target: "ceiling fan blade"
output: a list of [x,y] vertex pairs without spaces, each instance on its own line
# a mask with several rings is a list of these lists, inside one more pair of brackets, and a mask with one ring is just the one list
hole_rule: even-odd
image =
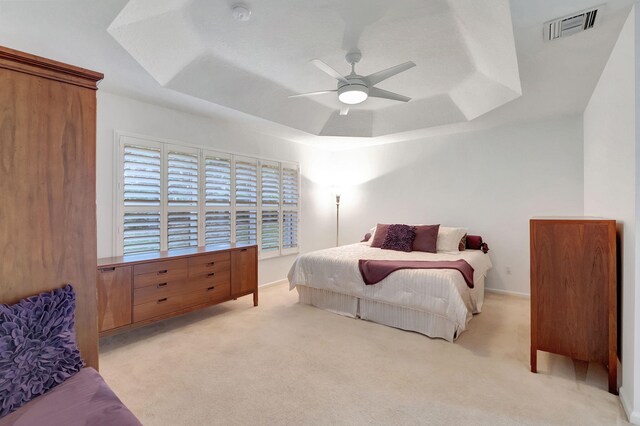
[[323,90],[325,91],[308,92],[310,93],[297,94],[288,96],[288,98],[292,98],[303,97],[313,96],[330,93],[337,92],[337,90]]
[[347,115],[349,111],[349,107],[347,106],[342,106],[340,110],[340,114],[341,116],[345,116]]
[[408,102],[412,98],[401,95],[385,90],[375,87],[369,88],[368,96],[371,97],[383,98],[397,101]]
[[393,67],[374,73],[364,77],[364,80],[372,86],[391,77],[396,75],[409,69],[416,66],[415,62],[409,61],[402,64],[397,65]]
[[342,75],[330,66],[318,59],[313,59],[311,62],[317,67],[332,77],[344,83],[349,84],[349,81]]

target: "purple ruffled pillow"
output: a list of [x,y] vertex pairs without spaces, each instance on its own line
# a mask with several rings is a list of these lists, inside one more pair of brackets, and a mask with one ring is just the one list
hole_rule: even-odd
[[70,284],[63,288],[44,293],[24,299],[13,305],[0,304],[0,417],[7,415],[36,397],[43,394],[79,371],[84,365],[77,347],[74,330],[75,312],[75,294]]
[[408,252],[412,251],[413,242],[416,236],[416,228],[406,225],[393,224],[395,225],[389,225],[387,233],[381,248],[399,251]]

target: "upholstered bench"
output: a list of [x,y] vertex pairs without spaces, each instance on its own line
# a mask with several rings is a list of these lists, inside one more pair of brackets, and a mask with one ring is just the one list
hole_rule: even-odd
[[108,386],[99,374],[93,368],[84,368],[61,384],[55,387],[43,395],[35,398],[15,411],[0,419],[0,426],[38,426],[42,425],[55,426],[73,426],[77,425],[104,426],[119,426],[142,425],[137,419],[125,406]]

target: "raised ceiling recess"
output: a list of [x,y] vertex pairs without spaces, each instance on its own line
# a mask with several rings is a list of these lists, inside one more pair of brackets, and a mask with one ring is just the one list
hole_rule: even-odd
[[[369,137],[386,135],[471,120],[520,96],[521,88],[508,0],[481,2],[470,0],[349,0],[326,0],[307,2],[296,0],[276,0],[243,4],[250,12],[250,20],[234,20],[233,3],[207,0],[130,0],[107,30],[162,86],[315,135]],[[344,75],[349,75],[351,67],[345,60],[345,53],[362,51],[357,73],[365,76],[411,60],[417,66],[378,84],[380,89],[405,95],[411,98],[408,103],[373,97],[351,107],[348,115],[339,115],[342,106],[335,93],[307,97],[288,98],[293,94],[335,89],[336,80],[314,66],[311,61],[317,58]]]

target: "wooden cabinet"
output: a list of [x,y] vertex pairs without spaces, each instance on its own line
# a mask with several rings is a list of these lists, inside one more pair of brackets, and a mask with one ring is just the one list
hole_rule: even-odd
[[[178,315],[249,294],[253,294],[255,307],[258,301],[257,276],[257,246],[238,247],[232,246],[213,249],[203,247],[176,251],[124,257],[99,259],[99,314],[101,335],[105,335]],[[232,282],[235,289],[232,293]]]
[[535,219],[530,221],[531,287],[531,371],[537,372],[537,349],[568,356],[574,359],[590,362],[597,362],[609,367],[609,392],[617,394],[617,369],[616,222],[612,220],[596,219]]
[[0,303],[12,304],[23,298],[72,284],[76,296],[75,333],[81,355],[88,366],[98,369],[98,329],[96,311],[96,170],[96,98],[97,82],[103,78],[102,74],[6,48],[0,46],[0,197],[2,204],[0,215]]
[[[231,292],[234,297],[241,296],[255,291],[257,284],[257,248],[246,248],[232,253],[231,258],[231,267],[232,273],[231,288]],[[257,296],[253,303],[257,305]],[[257,291],[253,294],[257,295]]]
[[122,267],[113,267],[99,268],[97,276],[98,308],[98,326],[100,332],[124,326],[131,324],[132,320],[131,300],[132,294],[132,266],[124,266]]

